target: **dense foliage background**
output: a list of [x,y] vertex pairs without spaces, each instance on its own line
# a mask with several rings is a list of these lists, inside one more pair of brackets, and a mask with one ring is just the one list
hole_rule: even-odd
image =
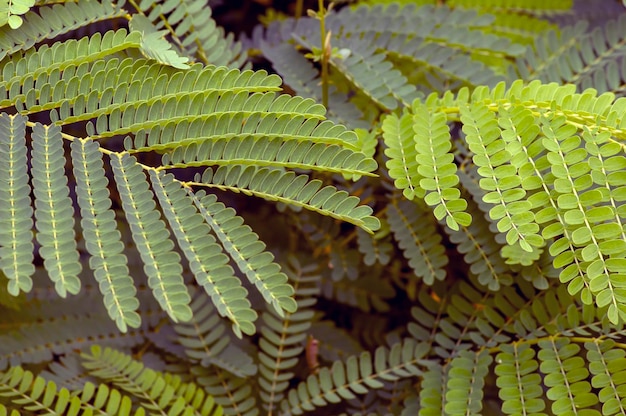
[[384,0],[326,2],[183,0],[108,2],[21,1],[0,3],[0,414],[319,415],[344,414],[442,415],[626,415],[626,222],[625,131],[626,121],[626,18],[622,1]]

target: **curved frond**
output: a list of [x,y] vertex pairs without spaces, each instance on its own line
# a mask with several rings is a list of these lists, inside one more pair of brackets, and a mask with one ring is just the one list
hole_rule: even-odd
[[134,157],[127,154],[111,155],[110,160],[121,201],[134,240],[144,265],[143,269],[148,278],[148,284],[162,307],[175,322],[182,321],[187,321],[192,317],[192,312],[189,306],[190,297],[183,281],[180,257],[177,252],[173,251],[174,244],[170,238],[170,234],[156,209],[156,205],[153,199],[143,170]]
[[26,133],[25,128],[26,119],[18,115],[12,116],[2,113],[0,117],[0,163],[3,167],[0,171],[0,233],[0,269],[8,279],[8,293],[16,297],[20,291],[29,292],[32,288],[32,276],[35,270],[33,263],[34,255],[32,210],[30,194],[30,186],[28,182],[27,163]]
[[425,178],[419,173],[414,135],[412,114],[406,113],[399,117],[393,113],[385,117],[382,125],[383,137],[386,147],[385,154],[388,158],[386,164],[390,177],[395,180],[394,184],[398,190],[402,190],[405,197],[410,200],[416,197],[423,198],[425,195],[425,191],[420,185],[421,180]]
[[293,287],[287,283],[287,277],[281,270],[280,266],[274,262],[274,257],[270,252],[265,250],[266,246],[248,226],[243,224],[243,219],[237,215],[232,208],[228,208],[213,195],[206,195],[198,192],[194,197],[194,202],[200,213],[220,242],[225,250],[252,284],[256,287],[267,303],[271,304],[280,317],[286,312],[295,312],[296,306],[293,296]]
[[[322,122],[324,110],[321,106],[308,99],[283,95],[277,96],[272,92],[254,92],[255,89],[262,90],[267,87],[262,85],[258,87],[243,84],[238,92],[226,87],[215,90],[209,86],[205,91],[189,94],[179,93],[175,95],[165,94],[154,97],[147,97],[129,108],[128,104],[118,103],[106,111],[112,113],[107,117],[102,116],[96,126],[99,138],[138,132],[135,142],[135,149],[128,148],[129,151],[172,150],[185,145],[226,138],[280,138],[301,141],[318,140],[322,143],[339,145],[354,149],[355,135],[342,126],[327,122]],[[245,82],[249,76],[232,70],[231,74]],[[125,114],[113,111],[115,107],[126,110]],[[216,70],[216,77],[218,82],[222,71]],[[81,119],[98,114],[85,113]],[[206,76],[215,71],[203,71]],[[147,111],[146,105],[151,108]]]
[[126,331],[128,326],[135,328],[140,326],[140,317],[136,311],[139,305],[133,280],[130,276],[126,256],[123,252],[125,248],[116,224],[115,213],[111,208],[112,204],[107,186],[109,182],[105,175],[104,167],[98,143],[90,140],[74,140],[71,145],[77,198],[81,213],[81,225],[86,242],[86,248],[91,256],[89,264],[99,285],[107,311],[122,332]]
[[351,356],[345,362],[336,361],[331,368],[325,367],[321,368],[318,374],[310,376],[296,388],[290,390],[287,398],[281,402],[282,414],[288,414],[299,415],[327,405],[355,398],[355,394],[364,394],[370,389],[378,389],[383,387],[385,382],[421,375],[422,371],[418,366],[421,358],[426,354],[428,347],[424,344],[419,344],[412,340],[408,339],[394,345],[389,349],[382,347],[377,348],[373,356],[368,352],[364,352],[357,356]]
[[181,69],[185,69],[189,68],[189,58],[179,56],[172,48],[172,44],[165,39],[165,31],[157,31],[148,19],[140,15],[135,15],[130,19],[129,26],[131,30],[140,32],[142,35],[140,46],[140,51],[147,57],[155,60],[160,63]]
[[264,312],[262,316],[263,325],[261,329],[261,336],[258,355],[259,367],[259,378],[260,396],[264,407],[270,415],[277,410],[278,404],[285,396],[285,392],[289,386],[289,381],[295,376],[292,370],[298,363],[299,357],[303,351],[306,338],[306,333],[310,327],[313,310],[319,290],[318,283],[321,277],[316,273],[317,265],[306,266],[302,267],[298,262],[292,259],[289,272],[290,280],[294,286],[296,299],[298,307],[296,312],[287,312],[283,318],[272,311]]
[[37,231],[36,238],[40,245],[39,254],[44,260],[44,265],[52,282],[54,282],[57,293],[62,297],[79,292],[81,285],[78,275],[82,269],[76,244],[74,228],[74,211],[72,201],[69,196],[68,181],[64,171],[65,161],[61,129],[57,126],[45,126],[37,123],[33,129],[32,166],[31,170],[33,187],[35,224]]
[[[37,49],[30,49],[22,56],[18,53],[2,66],[2,82],[0,82],[0,106],[11,106],[13,101],[19,99],[23,102],[29,103],[37,99],[36,90],[30,85],[25,85],[24,82],[31,82],[45,74],[55,74],[55,71],[64,71],[83,64],[89,63],[129,48],[141,48],[141,32],[129,32],[122,29],[118,31],[108,31],[104,35],[97,33],[90,38],[84,37],[78,41],[74,40],[63,42],[57,42],[50,46],[44,45]],[[73,73],[68,71],[68,75]]]
[[83,388],[80,396],[74,395],[66,388],[57,388],[54,382],[46,380],[40,376],[36,376],[31,372],[16,366],[0,376],[0,397],[5,401],[9,401],[22,411],[71,416],[93,412],[104,413],[111,415],[131,415],[131,399],[127,396],[123,396],[116,390],[111,390],[104,386],[97,389],[94,385],[89,383]]
[[158,199],[162,210],[170,225],[197,281],[205,290],[209,294],[219,313],[232,321],[234,332],[241,337],[242,332],[250,335],[255,332],[254,320],[258,317],[247,298],[248,293],[234,273],[233,269],[228,264],[228,257],[224,254],[222,249],[210,232],[210,228],[204,220],[202,207],[199,212],[194,203],[194,199],[172,175],[151,170],[150,177],[153,188]]
[[294,137],[285,133],[281,133],[287,140],[257,135],[240,138],[234,137],[223,139],[206,140],[186,146],[179,146],[166,161],[175,168],[215,165],[249,165],[262,167],[267,166],[294,169],[313,170],[346,175],[357,175],[374,176],[371,172],[376,169],[375,161],[362,154],[336,145],[323,143],[324,138],[310,137],[310,141],[290,140]]
[[156,411],[163,412],[169,409],[173,412],[178,413],[182,411],[188,414],[199,414],[202,408],[204,414],[217,415],[221,414],[222,410],[219,405],[215,405],[214,400],[211,396],[200,397],[201,400],[190,402],[185,390],[177,388],[179,381],[166,378],[164,374],[144,367],[142,363],[135,361],[129,356],[108,348],[104,349],[98,346],[92,346],[89,352],[81,354],[84,365],[92,375],[110,382],[121,390],[133,396],[140,401],[142,407],[150,411]]
[[210,168],[203,173],[200,185],[209,185],[221,189],[230,190],[260,197],[272,201],[276,201],[303,208],[353,224],[372,232],[380,227],[379,219],[371,215],[373,210],[368,205],[358,205],[360,201],[357,197],[351,196],[345,191],[340,191],[333,186],[329,185],[322,188],[323,183],[316,179],[312,180],[306,175],[297,175],[293,172],[285,172],[276,169],[233,166],[235,167],[219,167],[215,172]]

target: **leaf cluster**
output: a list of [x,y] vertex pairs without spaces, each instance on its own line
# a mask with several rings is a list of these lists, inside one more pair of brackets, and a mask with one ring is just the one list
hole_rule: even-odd
[[302,414],[493,415],[625,415],[626,236],[623,69],[623,15],[603,24],[563,26],[577,6],[570,1],[363,1],[259,25],[237,41],[217,24],[204,0],[134,0],[117,3],[81,0],[68,3],[0,2],[0,327],[0,414],[117,415],[297,415]]

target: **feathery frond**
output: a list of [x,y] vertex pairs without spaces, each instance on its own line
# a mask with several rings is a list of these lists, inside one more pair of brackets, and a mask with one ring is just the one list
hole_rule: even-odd
[[[204,206],[195,207],[199,197],[198,193],[192,197],[172,175],[152,170],[150,174],[152,185],[161,207],[177,239],[178,243],[186,257],[195,276],[197,281],[210,296],[220,314],[232,320],[234,333],[241,337],[242,332],[250,335],[255,332],[254,320],[258,317],[247,298],[247,292],[228,264],[228,258],[223,252],[221,247],[210,233],[212,221]],[[205,223],[205,218],[210,220]]]
[[422,372],[418,365],[419,360],[423,357],[427,350],[426,345],[408,339],[400,343],[395,344],[389,349],[380,346],[373,355],[368,352],[349,357],[345,363],[338,361],[330,368],[322,367],[317,375],[311,375],[296,388],[290,390],[287,398],[281,402],[282,414],[291,415],[298,415],[332,403],[337,403],[343,400],[356,398],[355,394],[364,394],[369,388],[374,389],[382,388],[385,382],[420,375]]
[[181,345],[189,360],[194,363],[199,363],[204,367],[216,366],[230,373],[242,378],[256,374],[257,368],[252,362],[252,358],[236,345],[232,343],[232,339],[225,333],[226,327],[217,314],[214,308],[203,295],[197,295],[191,305],[194,315],[191,321],[174,325],[174,329],[177,334],[177,343]]
[[318,283],[321,277],[316,273],[316,265],[308,266],[302,266],[295,260],[291,260],[290,280],[294,286],[296,299],[298,306],[297,313],[288,313],[283,317],[273,311],[267,311],[262,314],[263,325],[261,329],[261,338],[258,351],[260,396],[264,407],[271,415],[278,407],[278,403],[285,397],[285,393],[294,374],[291,370],[298,363],[299,357],[303,351],[306,338],[306,333],[309,328],[316,297],[319,293]]
[[217,415],[221,414],[221,408],[215,405],[212,397],[202,395],[199,401],[190,401],[184,389],[176,388],[179,383],[175,380],[167,379],[164,375],[145,367],[130,357],[110,349],[103,349],[98,346],[93,346],[88,353],[82,353],[83,364],[89,371],[93,375],[104,380],[110,381],[121,390],[135,397],[145,409],[155,412],[163,412],[167,409],[170,413],[177,414],[183,412],[194,415],[205,414]]
[[136,312],[139,304],[135,295],[136,290],[127,266],[127,256],[123,253],[124,247],[120,233],[117,229],[115,213],[111,208],[110,194],[107,187],[108,181],[105,175],[104,166],[98,143],[90,140],[77,140],[71,143],[76,187],[77,200],[81,211],[81,224],[83,235],[87,242],[86,247],[91,256],[89,264],[99,285],[109,316],[114,320],[121,331],[125,332],[128,326],[135,328],[139,327],[141,319]]
[[148,278],[148,284],[162,307],[175,322],[191,320],[192,313],[189,307],[190,298],[182,277],[182,267],[180,263],[180,257],[177,252],[173,251],[174,244],[170,238],[170,234],[161,218],[151,194],[148,183],[141,167],[133,156],[124,155],[113,155],[110,160],[123,208],[135,242],[144,264],[144,271]]
[[33,263],[33,255],[34,249],[32,227],[33,227],[31,201],[29,196],[30,188],[28,181],[25,118],[19,115],[11,116],[0,114],[0,162],[5,168],[0,170],[0,218],[2,218],[0,229],[0,268],[8,279],[8,292],[15,297],[20,291],[29,292],[32,288],[32,276],[35,270]]
[[54,282],[57,293],[62,297],[79,292],[81,284],[78,276],[82,267],[80,263],[75,239],[74,226],[74,211],[69,194],[68,182],[64,172],[65,162],[63,144],[60,127],[54,126],[44,126],[38,123],[33,129],[32,167],[31,172],[33,185],[35,226],[37,230],[36,238],[40,245],[39,253],[44,260],[44,265],[49,275],[50,279]]
[[387,207],[387,220],[393,234],[409,263],[415,275],[424,281],[427,285],[431,285],[437,280],[442,280],[447,276],[444,268],[449,261],[441,241],[441,235],[435,232],[435,222],[425,217],[429,214],[412,202],[392,200]]

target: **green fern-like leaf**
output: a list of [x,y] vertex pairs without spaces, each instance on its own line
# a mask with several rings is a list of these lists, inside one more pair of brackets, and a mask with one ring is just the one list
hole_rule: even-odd
[[98,143],[89,140],[72,142],[72,156],[76,181],[77,200],[81,210],[83,235],[88,242],[86,247],[91,256],[90,261],[90,266],[94,272],[94,276],[99,285],[109,316],[114,320],[121,331],[125,332],[128,326],[136,328],[140,325],[140,316],[135,312],[139,305],[135,295],[136,290],[127,266],[127,256],[123,253],[124,245],[116,225],[115,214],[111,207],[112,202],[109,197],[108,184],[103,165],[102,158]]
[[416,276],[422,279],[427,285],[431,285],[437,280],[443,280],[446,275],[445,267],[449,261],[444,247],[441,243],[441,236],[436,231],[434,223],[423,216],[429,215],[415,204],[408,201],[398,201],[393,200],[391,204],[387,206],[387,218],[392,232]]
[[[12,367],[9,371],[0,377],[0,396],[5,400],[9,400],[18,405],[20,409],[33,412],[46,412],[46,414],[60,414],[75,415],[79,414],[81,403],[78,397],[71,397],[70,392],[66,389],[57,390],[57,388],[53,382],[46,382],[42,377],[36,377],[29,371],[24,370],[20,367]],[[113,402],[110,407],[112,412],[116,412],[120,403]],[[123,407],[129,407],[130,403],[128,398]]]
[[507,414],[519,414],[520,412],[539,413],[546,408],[545,402],[542,398],[543,394],[540,375],[536,373],[539,366],[535,357],[535,351],[527,344],[501,345],[501,352],[497,355],[495,372],[498,377],[497,384],[499,391],[499,396],[503,401],[502,410]]
[[310,327],[313,310],[319,290],[317,284],[321,278],[316,272],[317,265],[302,266],[296,261],[292,260],[290,274],[292,282],[296,291],[296,300],[298,304],[298,310],[294,313],[287,313],[283,318],[272,311],[266,312],[262,315],[263,324],[259,346],[258,359],[260,364],[259,369],[259,378],[260,394],[263,406],[270,413],[276,411],[279,402],[285,397],[285,393],[294,374],[291,370],[295,367],[299,360],[299,355],[303,352],[307,331]]
[[220,167],[215,172],[210,168],[206,170],[202,176],[201,184],[210,184],[219,189],[241,192],[245,194],[258,196],[271,201],[276,201],[311,210],[321,214],[354,224],[368,231],[372,232],[380,227],[380,222],[376,217],[369,215],[373,212],[369,206],[363,205],[358,206],[359,199],[350,195],[345,191],[339,191],[334,187],[329,185],[322,188],[323,183],[318,179],[310,180],[307,175],[297,175],[293,172],[283,172],[279,170],[266,168],[256,169],[251,167],[245,168],[235,167]]
[[[572,412],[579,412],[583,409],[594,406],[598,401],[598,397],[591,392],[591,386],[587,379],[589,372],[581,358],[575,356],[580,350],[580,346],[570,342],[569,338],[551,339],[539,342],[540,350],[537,357],[541,360],[540,367],[541,371],[553,375],[548,379],[543,379],[548,389],[547,395],[552,401],[552,411],[557,413]],[[588,414],[600,414],[596,411],[590,410]]]
[[485,195],[484,200],[495,205],[490,212],[491,218],[499,220],[498,227],[501,232],[507,232],[507,244],[512,245],[518,242],[524,250],[529,251],[544,244],[543,239],[538,235],[539,227],[533,221],[532,213],[529,216],[530,204],[525,198],[526,193],[518,187],[520,180],[513,166],[506,164],[510,159],[511,155],[507,150],[501,150],[494,146],[488,147],[490,143],[499,138],[501,134],[494,115],[483,105],[477,104],[470,109],[465,110],[461,107],[463,128],[470,149],[475,153],[474,162],[479,168],[479,172],[484,178],[481,182],[481,187],[491,192]]
[[591,380],[592,387],[596,389],[600,389],[598,396],[603,405],[602,410],[603,415],[609,415],[618,414],[626,412],[626,408],[625,395],[623,390],[624,380],[618,375],[620,364],[624,362],[626,354],[623,349],[618,349],[614,340],[608,339],[603,341],[597,340],[585,343],[590,372],[593,376]]
[[189,307],[190,298],[182,278],[182,267],[180,263],[180,256],[173,250],[174,244],[170,238],[170,234],[155,207],[155,203],[148,188],[148,183],[141,167],[133,156],[125,154],[111,156],[111,164],[126,217],[139,252],[144,263],[144,271],[148,277],[148,284],[162,307],[174,321],[187,321],[191,318],[192,313]]
[[35,225],[37,229],[37,241],[42,245],[38,252],[44,258],[44,265],[50,278],[54,282],[56,291],[61,297],[66,297],[68,293],[75,294],[79,292],[81,285],[78,275],[82,268],[80,263],[75,239],[74,226],[74,211],[64,170],[65,162],[62,137],[60,128],[56,126],[44,126],[37,123],[33,129],[32,174],[33,191],[35,198]]
[[[72,66],[78,66],[85,63],[92,62],[104,57],[129,48],[141,48],[141,32],[133,32],[129,33],[125,30],[109,31],[103,35],[99,34],[94,35],[90,38],[85,37],[78,41],[72,40],[65,42],[57,42],[50,47],[44,46],[36,50],[30,49],[23,57],[18,54],[2,66],[2,92],[0,104],[4,107],[12,105],[19,98],[20,102],[35,105],[37,98],[36,90],[28,85],[24,86],[23,82],[34,80],[34,76],[45,77],[52,72],[68,70],[66,76],[73,76]],[[44,73],[34,74],[39,68],[47,68]],[[43,99],[47,102],[51,101],[51,97],[44,95]],[[65,98],[69,99],[73,94],[69,94],[72,90],[68,90]],[[28,70],[22,71],[24,64]],[[79,85],[73,84],[74,89]]]
[[32,276],[35,270],[32,263],[34,249],[32,227],[33,227],[31,201],[28,195],[30,187],[28,183],[27,164],[27,154],[25,134],[25,125],[26,119],[18,115],[12,116],[0,114],[0,162],[5,168],[0,171],[0,237],[0,268],[8,279],[8,292],[15,297],[20,291],[29,292],[32,288]]
[[204,219],[217,237],[226,251],[249,280],[258,290],[279,315],[283,315],[285,311],[294,313],[296,306],[293,297],[293,288],[288,284],[286,275],[281,272],[279,265],[274,262],[274,256],[265,250],[265,244],[259,240],[257,235],[247,225],[243,225],[243,219],[235,214],[233,208],[227,208],[213,195],[205,195],[201,193],[194,196],[194,201]]
[[249,136],[242,139],[234,138],[211,140],[204,139],[201,143],[177,147],[175,151],[167,161],[177,168],[212,165],[249,165],[283,167],[287,169],[295,169],[314,170],[347,175],[358,175],[373,176],[371,172],[376,168],[373,160],[351,150],[323,143],[324,139],[312,137],[305,141],[290,140],[286,141]]
[[454,230],[458,230],[460,226],[468,226],[471,222],[471,216],[464,211],[467,206],[466,201],[460,197],[460,191],[456,186],[459,181],[456,171],[456,166],[453,162],[455,156],[449,151],[452,148],[446,115],[440,113],[430,114],[424,106],[413,107],[413,128],[416,134],[414,139],[417,152],[416,158],[418,165],[418,173],[424,177],[420,181],[420,185],[426,192],[424,199],[429,206],[434,206],[434,215],[439,220],[445,219],[447,226]]
[[208,396],[199,402],[189,403],[184,395],[185,391],[177,388],[178,382],[167,378],[164,375],[144,367],[141,363],[134,361],[131,357],[107,348],[103,349],[98,346],[93,346],[88,353],[82,353],[83,364],[94,376],[111,382],[122,390],[137,398],[143,407],[153,412],[162,412],[168,408],[170,413],[177,414],[184,412],[188,414],[199,414],[202,407],[202,414],[221,415],[221,408],[215,405],[212,397]]
[[[449,94],[440,99],[432,95],[425,102],[432,111],[451,110],[462,123],[480,178],[479,186],[487,192],[482,199],[492,205],[489,216],[497,222],[498,232],[506,232],[506,245],[501,251],[508,259],[517,245],[532,252],[531,258],[538,259],[546,239],[556,239],[549,252],[554,258],[554,267],[561,270],[560,277],[572,294],[580,292],[584,303],[596,302],[599,307],[608,306],[608,315],[613,322],[621,321],[624,311],[624,304],[617,276],[623,268],[623,254],[626,248],[621,235],[621,203],[612,191],[620,187],[617,170],[624,165],[624,158],[617,154],[619,145],[609,144],[622,137],[620,113],[625,103],[610,94],[597,95],[593,89],[576,95],[573,86],[543,85],[537,81],[527,85],[516,81],[507,90],[503,83],[493,89],[479,88],[472,93],[462,90],[456,98]],[[588,127],[584,121],[588,114],[597,121]],[[516,256],[512,262],[530,263]]]
[[252,362],[252,358],[240,348],[232,343],[232,339],[225,333],[226,327],[217,314],[213,307],[204,296],[196,296],[191,305],[194,315],[191,321],[187,323],[181,323],[174,325],[174,330],[178,334],[177,341],[184,349],[186,355],[191,362],[198,362],[204,367],[215,366],[239,377],[249,377],[257,373],[257,368]]
[[289,391],[288,397],[281,402],[282,414],[294,414],[298,415],[332,403],[338,403],[344,400],[356,398],[355,394],[364,394],[370,389],[382,388],[385,381],[393,381],[408,377],[419,376],[422,372],[418,366],[418,362],[427,351],[427,345],[419,344],[411,339],[392,345],[391,350],[380,346],[373,355],[366,351],[358,356],[351,356],[345,362],[336,361],[331,368],[325,367],[320,369],[318,375],[311,375],[296,388]]
[[482,352],[476,353],[468,351],[461,351],[458,357],[456,357],[451,361],[448,376],[448,382],[445,397],[446,402],[444,408],[445,412],[450,415],[469,414],[480,414],[482,407],[483,388],[488,369],[492,361],[492,357],[487,351],[483,350]]
[[387,147],[385,154],[389,159],[386,163],[389,174],[395,181],[394,183],[397,188],[403,191],[404,196],[408,199],[414,199],[416,196],[422,198],[425,196],[425,190],[419,185],[423,177],[419,172],[417,158],[417,151],[415,147],[412,118],[410,114],[406,113],[399,117],[393,113],[385,118],[382,125],[384,142]]
[[445,375],[448,369],[443,369],[440,365],[432,363],[428,365],[428,370],[424,372],[422,377],[419,401],[420,409],[420,416],[435,416],[443,413],[444,397],[444,390],[447,383],[447,378]]
[[166,174],[162,172],[150,171],[150,178],[161,207],[177,239],[178,243],[189,262],[198,283],[204,287],[221,315],[229,318],[233,324],[233,329],[239,337],[243,333],[251,334],[255,332],[254,322],[257,316],[247,299],[248,292],[234,275],[234,271],[227,264],[228,260],[210,232],[210,228],[204,221],[202,207],[200,214],[194,204],[194,199],[171,174]]

